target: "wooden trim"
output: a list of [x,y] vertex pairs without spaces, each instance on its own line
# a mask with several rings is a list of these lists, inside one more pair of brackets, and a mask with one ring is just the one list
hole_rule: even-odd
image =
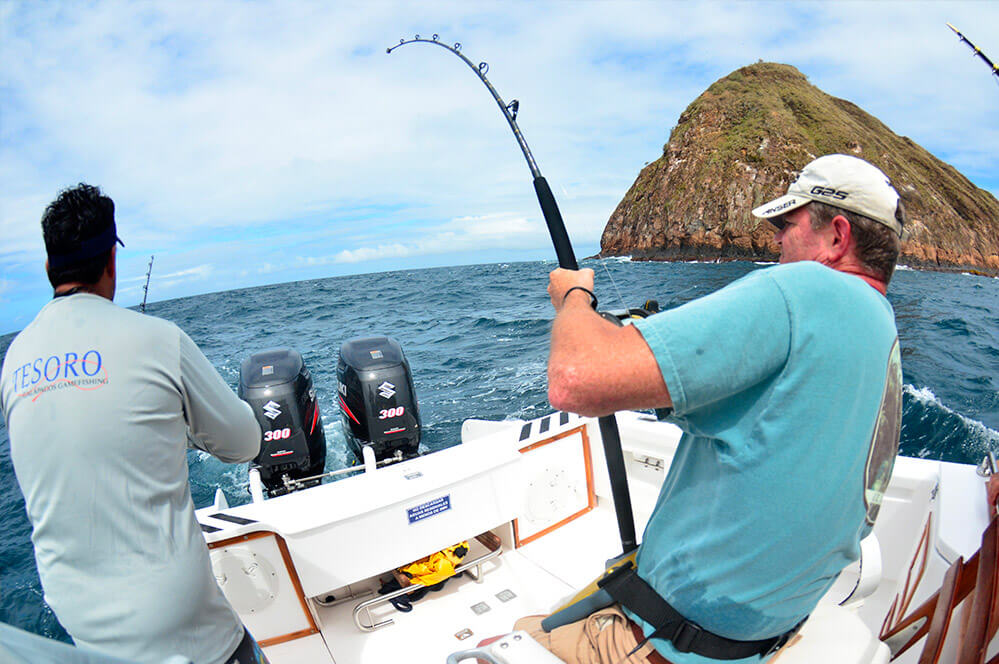
[[209,550],[242,543],[251,540],[269,537],[274,538],[281,554],[283,563],[291,581],[294,590],[299,600],[300,606],[308,621],[309,627],[303,630],[261,640],[257,643],[262,647],[273,645],[315,634],[320,632],[312,614],[307,605],[303,588],[284,538],[272,531],[258,531],[207,544]]
[[208,544],[209,550],[240,543],[245,541],[276,535],[273,531],[256,531],[251,533],[209,543]]
[[[901,608],[900,614],[903,615],[907,612],[910,605],[923,578],[927,566],[930,550],[930,538],[931,516],[927,520],[921,540],[920,545],[922,552],[919,569],[916,576],[915,582],[910,589],[906,588],[908,596],[904,598]],[[909,575],[911,575],[913,565],[915,565],[915,558],[910,566]],[[907,587],[909,579],[907,574]]]
[[[907,616],[899,618],[891,628],[883,631],[880,637],[882,641],[889,640],[922,620],[918,627],[910,633],[907,642],[893,646],[893,657],[897,658],[925,636],[927,640],[920,659],[920,664],[936,662],[941,639],[947,636],[943,633],[931,633],[931,629],[944,629],[948,627],[950,613],[975,590],[980,577],[980,560],[984,552],[993,558],[993,571],[984,576],[989,576],[993,585],[983,588],[983,592],[994,598],[987,600],[989,607],[994,600],[996,581],[995,560],[999,546],[999,542],[991,541],[998,538],[995,518],[983,536],[983,546],[966,562],[960,557],[950,568],[940,589]],[[963,638],[963,643],[982,641],[982,648],[989,640],[968,632]],[[895,597],[896,605],[901,597],[901,593]],[[965,610],[973,612],[974,602],[971,607]],[[982,659],[971,660],[980,663]],[[990,548],[986,549],[987,540]],[[984,659],[984,649],[981,654]]]
[[587,440],[587,447],[588,445],[588,437],[586,434],[586,425],[582,425],[536,442],[522,448],[517,449],[519,452],[524,453],[559,440],[570,436],[578,432],[582,432],[584,440]]
[[258,645],[261,647],[267,647],[309,636],[318,633],[318,630],[312,629],[306,629],[300,631],[258,641]]
[[[932,516],[928,517],[916,550],[910,563],[906,576],[905,583],[895,597],[882,625],[880,636],[883,640],[888,633],[896,629],[902,620],[906,616],[917,589],[924,575],[929,555],[929,543],[930,529]],[[913,571],[921,558],[921,563],[913,585]]]
[[285,541],[282,537],[274,533],[276,539],[294,588],[299,600],[301,608],[307,619],[310,626],[311,633],[317,633],[320,631],[317,626],[311,612],[308,607],[304,594],[304,590],[298,576]]
[[937,599],[928,618],[926,630],[926,638],[920,658],[920,663],[927,662],[937,664],[941,656],[955,606],[958,604],[958,578],[964,566],[963,557],[959,557],[946,573],[940,589],[937,594]]
[[518,450],[522,454],[573,435],[579,433],[581,437],[584,459],[585,475],[587,490],[587,506],[581,510],[538,532],[521,540],[519,532],[519,519],[513,519],[514,547],[518,548],[552,532],[592,510],[597,503],[594,485],[592,462],[588,435],[584,424],[551,437],[534,443]]
[[554,531],[588,512],[592,510],[592,507],[587,507],[582,510],[569,516],[562,520],[524,539],[520,539],[517,524],[517,520],[514,521],[515,537],[517,538],[516,545],[518,547],[525,545],[542,537]]
[[963,636],[957,660],[960,664],[979,664],[985,660],[989,643],[995,632],[993,610],[996,598],[999,570],[999,518],[993,517],[982,538],[982,543],[978,553],[978,566],[973,583],[974,597],[970,602],[971,606],[966,608],[970,613],[966,631]]

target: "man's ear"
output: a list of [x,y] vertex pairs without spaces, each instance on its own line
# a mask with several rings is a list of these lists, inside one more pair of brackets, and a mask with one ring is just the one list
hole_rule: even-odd
[[830,249],[834,261],[839,260],[849,252],[853,243],[852,232],[852,228],[848,220],[842,215],[837,215],[831,220],[830,224],[832,231],[832,245]]
[[108,262],[105,267],[105,271],[111,279],[115,279],[116,275],[116,246],[113,246],[109,257]]

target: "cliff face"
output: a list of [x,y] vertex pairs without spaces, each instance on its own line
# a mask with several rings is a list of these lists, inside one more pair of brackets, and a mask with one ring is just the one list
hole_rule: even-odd
[[908,239],[903,243],[901,263],[939,269],[976,269],[999,274],[999,202],[989,193],[976,187],[961,174],[907,138],[896,135],[880,121],[848,101],[830,96],[810,84],[796,68],[783,64],[760,63],[737,70],[714,84],[683,111],[659,159],[646,165],[609,220],[601,238],[601,255],[631,255],[637,259],[668,260],[707,259],[775,259],[779,253],[771,223],[751,217],[751,209],[784,193],[799,169],[817,156],[833,153],[851,154],[869,160],[889,176],[902,198],[910,218]]

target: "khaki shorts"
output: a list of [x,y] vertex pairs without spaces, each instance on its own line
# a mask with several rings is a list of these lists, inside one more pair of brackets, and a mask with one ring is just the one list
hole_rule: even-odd
[[654,651],[652,644],[646,643],[636,650],[638,642],[632,630],[630,622],[616,605],[596,612],[582,620],[559,627],[548,634],[541,629],[541,621],[547,616],[529,616],[516,621],[514,630],[524,630],[549,651],[569,664],[648,664],[648,655]]

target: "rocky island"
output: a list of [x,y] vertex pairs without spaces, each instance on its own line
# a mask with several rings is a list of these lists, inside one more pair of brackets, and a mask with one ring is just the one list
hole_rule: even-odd
[[896,135],[886,125],[851,102],[828,95],[809,83],[805,76],[791,65],[761,62],[740,69],[714,83],[683,111],[658,159],[646,165],[609,220],[602,235],[600,256],[630,255],[639,260],[773,260],[779,255],[772,224],[752,217],[751,209],[784,193],[799,168],[818,156],[835,152],[859,156],[878,166],[889,176],[904,201],[910,220],[899,262],[915,267],[945,270],[973,270],[999,276],[999,203],[993,195],[975,186],[959,172],[906,137]]

